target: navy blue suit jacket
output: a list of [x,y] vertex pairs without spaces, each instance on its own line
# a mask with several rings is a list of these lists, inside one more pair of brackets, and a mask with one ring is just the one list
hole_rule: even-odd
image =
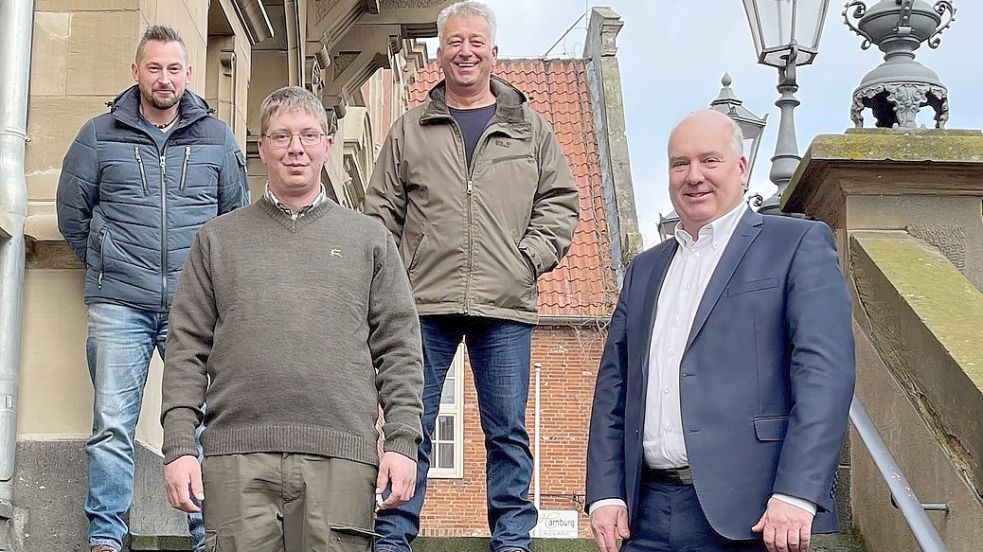
[[[851,304],[830,230],[824,223],[760,214],[748,210],[740,221],[711,278],[699,306],[681,362],[679,387],[685,444],[697,494],[711,526],[721,535],[736,540],[757,538],[750,528],[760,519],[773,492],[813,501],[819,508],[812,527],[816,533],[837,531],[834,480],[854,386],[854,345],[851,323]],[[587,504],[606,498],[620,498],[628,504],[630,529],[635,532],[641,481],[650,341],[660,288],[678,244],[673,239],[637,256],[628,268],[599,367],[589,437],[587,471]]]

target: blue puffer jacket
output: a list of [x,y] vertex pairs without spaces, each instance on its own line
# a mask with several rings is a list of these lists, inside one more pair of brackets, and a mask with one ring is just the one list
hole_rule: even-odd
[[210,110],[204,100],[187,90],[180,103],[181,116],[161,150],[139,120],[139,91],[134,85],[112,101],[110,112],[89,120],[81,129],[64,160],[57,192],[58,228],[86,268],[85,303],[109,302],[164,313],[170,306],[178,278],[193,239],[200,226],[216,216],[249,203],[249,195],[244,158],[229,127],[209,114]]

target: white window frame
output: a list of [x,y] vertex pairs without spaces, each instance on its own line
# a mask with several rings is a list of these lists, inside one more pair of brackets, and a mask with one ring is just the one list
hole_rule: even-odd
[[448,370],[448,375],[453,376],[455,402],[451,404],[440,404],[437,419],[434,426],[436,432],[439,425],[439,417],[444,416],[451,416],[454,420],[454,456],[452,468],[434,468],[436,458],[437,442],[432,440],[433,445],[431,451],[431,466],[428,472],[428,479],[463,479],[464,417],[464,403],[463,399],[464,389],[464,343],[459,346]]

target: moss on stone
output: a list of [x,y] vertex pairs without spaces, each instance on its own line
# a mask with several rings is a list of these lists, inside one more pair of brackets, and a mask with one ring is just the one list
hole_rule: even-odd
[[852,129],[843,134],[818,135],[812,142],[804,155],[783,195],[783,204],[790,198],[802,179],[805,173],[815,170],[816,166],[831,163],[841,164],[882,162],[887,163],[917,163],[977,165],[983,170],[983,132],[976,130],[911,129],[902,131],[889,129]]
[[983,392],[983,294],[943,257],[926,249],[910,238],[899,239],[895,238],[857,237],[857,241],[882,273],[947,352],[979,390]]
[[885,129],[864,129],[866,132],[850,132],[840,135],[820,135],[815,138],[804,156],[804,160],[881,161],[919,162],[924,161],[938,162],[983,163],[983,134],[979,131],[955,131],[933,130],[896,131]]

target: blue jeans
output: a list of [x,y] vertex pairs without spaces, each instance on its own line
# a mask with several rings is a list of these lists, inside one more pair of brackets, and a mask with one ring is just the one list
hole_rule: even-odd
[[[120,549],[127,530],[124,517],[132,502],[134,469],[134,436],[142,403],[149,365],[154,348],[164,357],[169,315],[107,303],[95,303],[88,306],[88,337],[86,345],[88,367],[94,390],[93,431],[85,447],[87,457],[89,490],[84,509],[89,521],[88,541],[90,547],[101,544]],[[189,526],[195,550],[204,550],[204,528],[200,514],[189,516]]]
[[525,412],[529,390],[529,368],[533,325],[492,319],[461,316],[421,316],[425,379],[423,398],[423,441],[419,449],[416,493],[411,501],[399,508],[379,511],[375,527],[381,536],[376,543],[376,551],[410,552],[410,544],[419,532],[420,514],[425,496],[433,432],[440,405],[440,398],[445,378],[459,344],[465,339],[476,387],[481,426],[485,437],[488,523],[492,534],[490,545],[492,551],[513,547],[529,550],[531,532],[539,515],[527,496],[534,466],[525,427]]

